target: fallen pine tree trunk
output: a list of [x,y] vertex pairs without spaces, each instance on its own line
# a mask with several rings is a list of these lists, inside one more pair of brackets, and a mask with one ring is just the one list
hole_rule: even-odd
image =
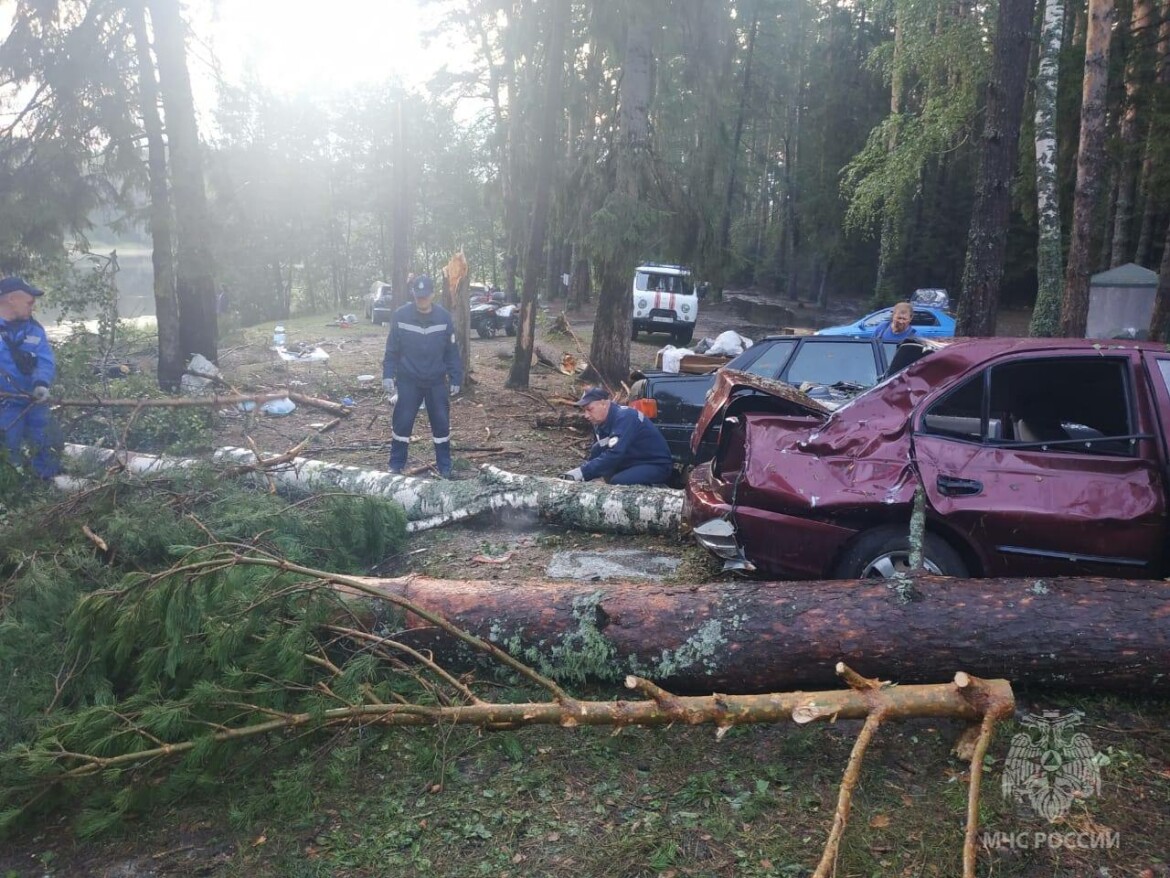
[[[613,486],[599,482],[576,483],[553,478],[516,474],[490,466],[482,466],[476,478],[454,481],[422,479],[297,457],[279,456],[267,467],[250,449],[220,448],[212,457],[216,464],[230,464],[237,475],[249,470],[289,490],[303,492],[334,490],[383,497],[399,503],[406,512],[409,531],[416,532],[488,514],[511,512],[533,514],[554,524],[590,532],[664,534],[679,533],[682,511],[682,492],[659,488]],[[200,465],[202,461],[123,452],[78,445],[66,445],[66,452],[91,470],[118,464],[135,473],[148,474]]]
[[[631,673],[680,692],[754,693],[831,685],[834,662],[859,663],[872,675],[901,682],[922,682],[956,666],[982,677],[1001,677],[1020,684],[1151,693],[1170,693],[1170,582],[1090,579],[954,579],[928,577],[893,585],[883,581],[737,582],[669,586],[627,582],[602,583],[458,581],[411,577],[362,580],[389,594],[400,596],[499,646],[548,676],[618,680]],[[472,657],[439,631],[419,624],[394,638],[434,650],[440,661],[467,662]]]

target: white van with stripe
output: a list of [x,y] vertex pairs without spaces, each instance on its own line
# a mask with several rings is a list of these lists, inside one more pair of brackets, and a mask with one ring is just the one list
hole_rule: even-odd
[[637,267],[632,291],[633,299],[632,339],[637,340],[639,332],[670,334],[675,345],[688,345],[692,339],[699,308],[699,299],[689,269],[679,265],[648,263]]

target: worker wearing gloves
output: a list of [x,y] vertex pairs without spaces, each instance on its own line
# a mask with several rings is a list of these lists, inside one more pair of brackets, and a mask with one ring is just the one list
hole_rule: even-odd
[[414,422],[421,404],[425,404],[433,436],[437,469],[441,477],[450,478],[452,466],[450,443],[450,397],[459,393],[462,377],[462,364],[451,313],[434,303],[433,282],[429,276],[421,275],[411,279],[408,285],[413,301],[397,309],[392,318],[383,364],[383,388],[389,398],[397,394],[392,417],[392,438],[389,466],[390,473],[400,474],[406,463]]
[[17,276],[0,278],[0,395],[0,431],[9,462],[14,465],[21,464],[24,445],[30,446],[32,470],[42,479],[52,478],[60,469],[58,455],[51,438],[52,428],[48,403],[51,385],[55,377],[55,358],[43,326],[32,317],[36,300],[43,293]]
[[605,389],[592,387],[586,390],[576,405],[582,408],[587,419],[594,426],[595,440],[587,461],[580,467],[562,474],[561,479],[581,481],[603,478],[612,485],[661,485],[669,480],[672,468],[672,461],[668,445],[656,425],[637,410],[614,403]]

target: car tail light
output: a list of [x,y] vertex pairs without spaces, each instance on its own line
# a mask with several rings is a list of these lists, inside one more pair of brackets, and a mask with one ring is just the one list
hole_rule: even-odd
[[656,419],[658,412],[658,408],[657,401],[652,398],[641,398],[629,402],[627,406],[634,409],[651,419]]

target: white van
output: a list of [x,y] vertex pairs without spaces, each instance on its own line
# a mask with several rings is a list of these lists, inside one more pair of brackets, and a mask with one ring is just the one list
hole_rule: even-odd
[[639,332],[670,334],[676,345],[686,345],[692,340],[699,307],[699,299],[689,269],[679,265],[647,263],[636,268],[632,292],[633,300],[632,339],[637,340]]

